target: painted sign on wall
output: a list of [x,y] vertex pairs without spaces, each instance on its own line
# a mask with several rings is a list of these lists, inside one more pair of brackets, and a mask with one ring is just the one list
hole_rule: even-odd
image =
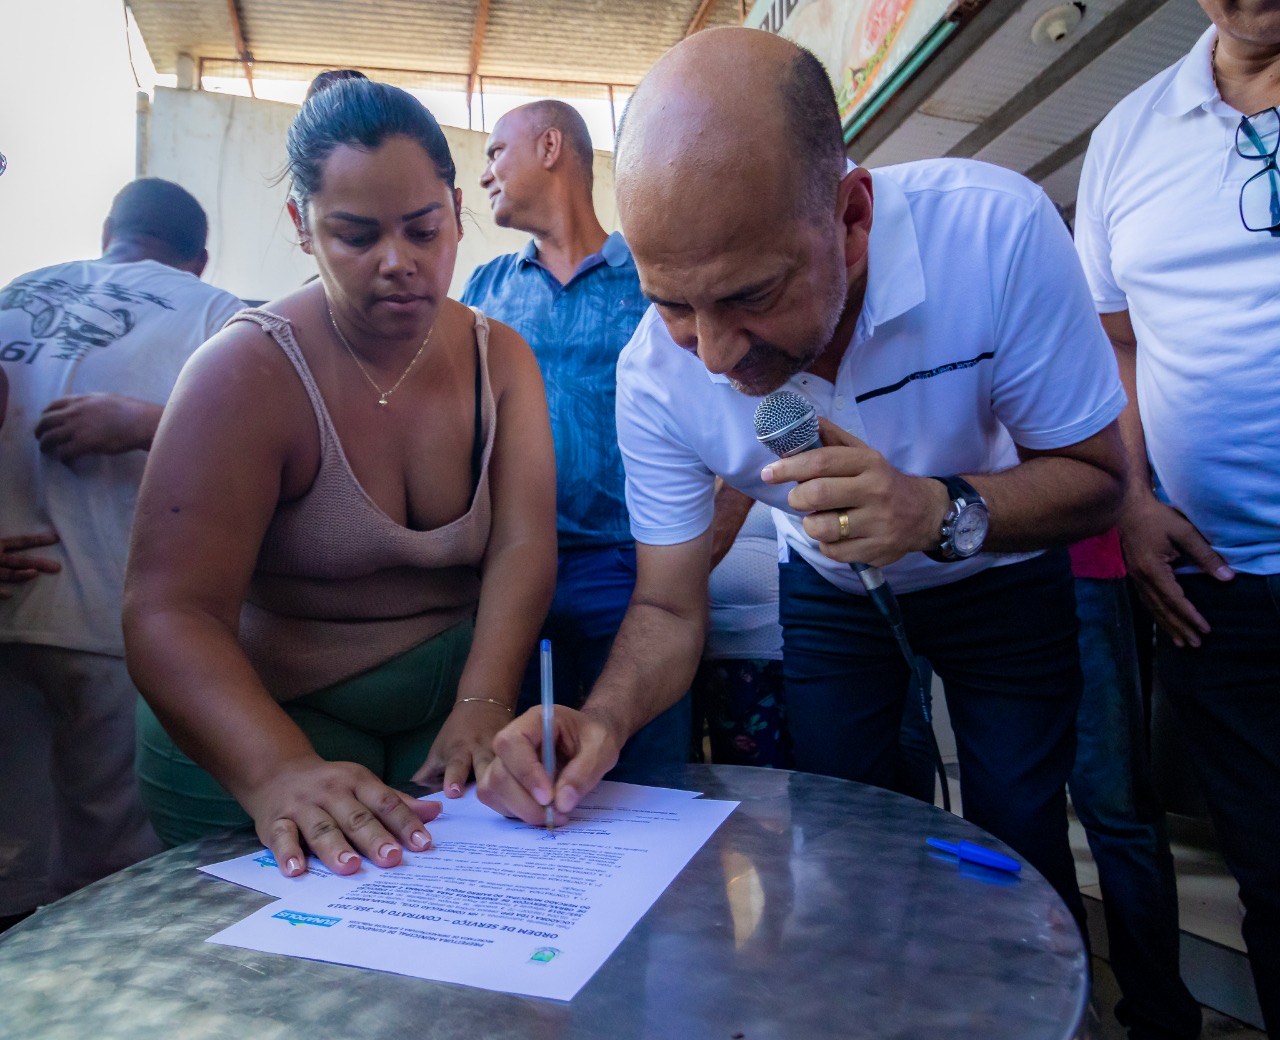
[[957,5],[955,0],[757,0],[744,24],[779,34],[812,51],[823,63],[831,76],[844,125],[849,128],[867,102],[875,97],[912,58]]

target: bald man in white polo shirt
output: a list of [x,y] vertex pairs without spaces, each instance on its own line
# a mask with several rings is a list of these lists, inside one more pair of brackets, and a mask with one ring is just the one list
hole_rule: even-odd
[[[1280,171],[1275,164],[1280,132],[1280,16],[1279,0],[1200,0],[1213,23],[1186,56],[1123,100],[1094,132],[1081,178],[1076,241],[1097,307],[1113,343],[1131,402],[1122,419],[1129,456],[1129,480],[1120,528],[1128,570],[1160,625],[1156,662],[1161,681],[1188,734],[1188,746],[1246,910],[1243,929],[1267,1030],[1280,1037],[1280,857],[1276,856],[1280,809]],[[1157,477],[1165,501],[1152,491]]]
[[[557,715],[558,741],[567,763],[553,788],[535,759],[539,736],[521,719],[499,735],[480,793],[490,804],[527,820],[540,821],[547,801],[567,813],[612,763],[623,740],[679,694],[693,673],[702,646],[715,477],[774,507],[789,557],[780,574],[788,712],[799,768],[890,786],[909,672],[887,628],[848,566],[853,560],[882,567],[898,593],[911,641],[944,678],[959,745],[965,814],[1017,849],[1053,883],[1079,920],[1083,913],[1066,836],[1065,782],[1074,758],[1074,718],[1081,691],[1074,604],[1066,553],[1036,554],[1107,528],[1118,506],[1123,456],[1115,423],[1125,398],[1064,226],[1044,193],[1021,177],[982,164],[935,161],[872,174],[846,166],[839,118],[829,80],[816,59],[780,38],[755,30],[721,29],[699,33],[667,52],[636,91],[620,135],[615,167],[620,213],[651,309],[619,361],[617,414],[639,565],[637,589],[606,669],[581,712]],[[823,417],[824,448],[779,462],[755,440],[752,418],[760,397],[785,385],[806,397]],[[991,521],[984,552],[972,556],[943,537],[944,520],[974,489],[985,499]]]

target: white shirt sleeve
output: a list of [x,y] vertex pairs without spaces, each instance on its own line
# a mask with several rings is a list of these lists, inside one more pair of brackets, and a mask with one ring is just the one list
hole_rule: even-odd
[[1075,246],[1098,312],[1105,314],[1127,310],[1129,305],[1125,294],[1115,281],[1111,260],[1111,244],[1107,226],[1104,192],[1106,177],[1102,167],[1106,141],[1102,133],[1095,131],[1085,158],[1078,191],[1075,221]]
[[1065,224],[1048,198],[1041,193],[1016,236],[999,302],[992,403],[996,414],[1017,445],[1034,450],[1050,450],[1078,443],[1097,433],[1120,415],[1126,400],[1120,381],[1115,357],[1100,323]]
[[626,474],[626,498],[633,537],[639,542],[651,545],[673,545],[688,541],[704,533],[713,522],[715,477],[679,429],[673,395],[681,390],[681,380],[671,381],[659,356],[662,350],[646,340],[655,318],[652,310],[640,324],[631,343],[620,355],[617,373],[616,416],[619,444]]
[[225,326],[227,322],[245,306],[241,300],[229,294],[224,294],[212,311],[209,322],[206,328],[206,339],[211,338]]

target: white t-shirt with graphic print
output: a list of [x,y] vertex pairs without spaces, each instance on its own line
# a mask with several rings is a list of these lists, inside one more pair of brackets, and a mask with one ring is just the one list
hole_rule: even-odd
[[237,298],[189,274],[150,260],[122,264],[91,260],[58,265],[21,276],[0,291],[0,362],[10,382],[8,413],[0,433],[0,535],[57,532],[61,543],[34,552],[62,563],[61,573],[6,587],[14,596],[0,602],[0,641],[40,644],[120,656],[123,652],[120,618],[123,579],[134,507],[146,457],[145,451],[85,456],[68,465],[41,453],[33,431],[47,405],[59,397],[97,392],[116,393],[160,404],[166,403],[185,360],[243,305]]

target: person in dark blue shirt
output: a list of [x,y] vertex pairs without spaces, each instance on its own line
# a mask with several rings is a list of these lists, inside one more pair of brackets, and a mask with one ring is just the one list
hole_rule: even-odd
[[[533,239],[519,252],[498,257],[473,271],[461,299],[515,328],[533,348],[545,381],[556,453],[559,568],[555,597],[542,635],[553,642],[556,701],[579,708],[600,675],[633,591],[636,564],[624,493],[624,478],[614,419],[616,360],[648,307],[629,248],[620,233],[607,234],[597,218],[592,197],[594,157],[588,129],[580,114],[566,103],[548,100],[522,106],[502,116],[489,135],[480,187],[487,192],[496,224],[531,233]],[[687,696],[632,737],[613,776],[618,777],[637,767],[688,761],[690,712]],[[537,669],[530,665],[521,694],[522,708],[538,702]]]

